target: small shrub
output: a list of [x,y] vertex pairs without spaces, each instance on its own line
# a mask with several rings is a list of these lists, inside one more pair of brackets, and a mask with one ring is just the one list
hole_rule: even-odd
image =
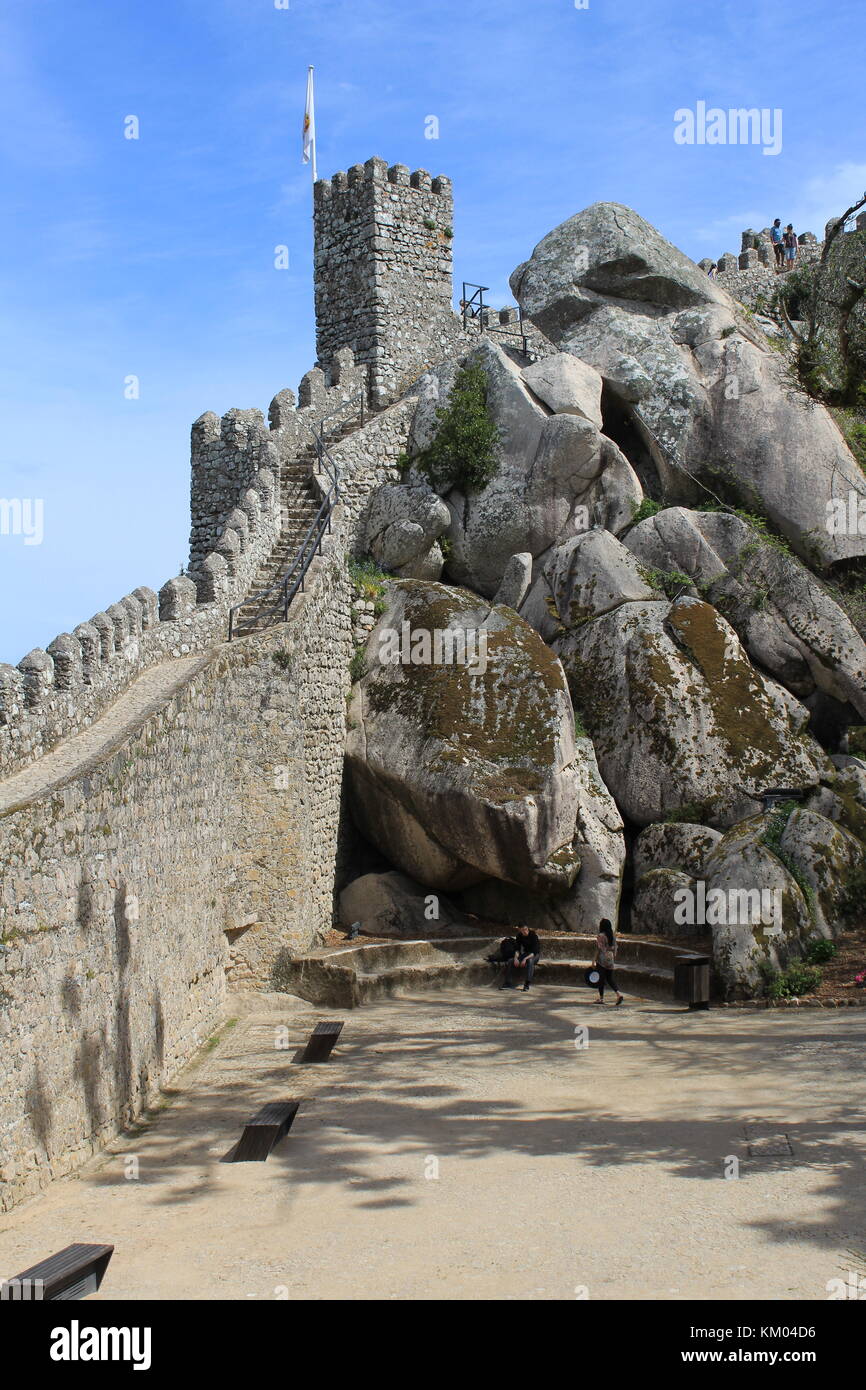
[[650,498],[644,498],[634,513],[632,519],[632,523],[636,524],[643,520],[655,515],[662,510],[661,504]]
[[770,983],[767,993],[769,998],[800,997],[813,993],[821,982],[821,970],[800,961],[790,966]]
[[434,220],[428,218],[423,220],[423,225],[427,230],[432,231],[436,231],[436,224]]
[[454,235],[453,227],[448,226],[443,230],[443,235],[448,239],[453,239]]
[[347,568],[355,592],[361,597],[374,600],[383,596],[385,591],[385,587],[390,577],[369,555],[359,559],[349,558]]
[[355,648],[349,664],[349,673],[353,685],[361,680],[367,672],[366,657],[366,649],[365,644],[360,644]]
[[817,938],[809,943],[805,955],[805,960],[812,965],[820,965],[825,964],[834,958],[838,949],[834,941],[824,938]]
[[672,600],[679,596],[684,590],[693,588],[693,580],[688,575],[676,570],[668,571],[656,569],[648,569],[646,572],[648,580],[652,587],[662,590],[668,599]]
[[292,659],[290,654],[283,650],[272,653],[272,659],[275,665],[282,671],[286,673],[290,672],[292,668]]
[[412,460],[406,452],[401,452],[395,460],[395,466],[400,473],[404,474],[408,471],[412,464]]

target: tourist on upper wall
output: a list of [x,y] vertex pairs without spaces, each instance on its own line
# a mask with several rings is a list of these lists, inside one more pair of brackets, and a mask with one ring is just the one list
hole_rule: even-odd
[[784,234],[784,241],[786,270],[791,270],[796,259],[798,251],[798,241],[792,224],[788,224]]

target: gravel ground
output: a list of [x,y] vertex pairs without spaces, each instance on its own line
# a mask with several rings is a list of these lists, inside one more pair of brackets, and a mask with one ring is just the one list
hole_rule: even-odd
[[[318,1018],[338,1016],[285,995],[241,995],[229,1000],[232,1024],[180,1079],[163,1110],[76,1175],[0,1219],[0,1272],[8,1276],[74,1240],[105,1240],[117,1245],[100,1299],[651,1299],[825,1299],[827,1280],[866,1269],[866,1204],[862,1064],[866,1019],[862,1013],[686,1013],[674,1006],[644,1000],[599,1010],[589,993],[541,986],[527,994],[473,988],[384,1001],[347,1014],[343,1040],[326,1066],[300,1066],[298,1048]],[[303,1102],[293,1128],[265,1164],[226,1164],[245,1119],[267,1101],[295,1097]],[[575,1046],[579,1027],[588,1027],[588,1047]]]

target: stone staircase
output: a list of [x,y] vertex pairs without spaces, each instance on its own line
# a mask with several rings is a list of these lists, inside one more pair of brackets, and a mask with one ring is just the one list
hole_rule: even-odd
[[[319,511],[321,499],[312,481],[317,458],[315,443],[311,440],[309,446],[295,458],[284,465],[281,487],[281,530],[279,538],[269,556],[259,567],[249,587],[248,601],[238,615],[234,627],[234,635],[240,637],[259,630],[275,619],[273,611],[280,601],[279,592],[267,593],[278,585],[292,565]],[[326,442],[331,448],[360,427],[361,421],[356,417],[345,421],[337,421],[326,429]],[[374,412],[366,409],[364,419],[365,425],[373,416]]]
[[[282,969],[281,988],[312,1003],[340,1008],[353,1008],[377,999],[455,987],[498,988],[502,972],[484,959],[496,948],[505,928],[498,927],[491,934],[466,937],[442,937],[414,940],[364,941],[322,949],[297,957]],[[617,977],[626,996],[668,1000],[673,998],[674,961],[696,954],[680,948],[635,937],[618,936]],[[585,989],[584,974],[594,958],[595,937],[574,934],[546,934],[541,936],[542,956],[535,975],[539,988],[548,983]]]

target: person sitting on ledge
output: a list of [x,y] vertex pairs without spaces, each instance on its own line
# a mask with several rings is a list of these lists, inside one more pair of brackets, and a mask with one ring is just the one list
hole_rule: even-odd
[[516,950],[512,960],[508,961],[505,983],[499,988],[517,988],[514,979],[514,969],[525,969],[523,990],[529,990],[541,952],[538,935],[525,924],[521,924],[517,929]]

